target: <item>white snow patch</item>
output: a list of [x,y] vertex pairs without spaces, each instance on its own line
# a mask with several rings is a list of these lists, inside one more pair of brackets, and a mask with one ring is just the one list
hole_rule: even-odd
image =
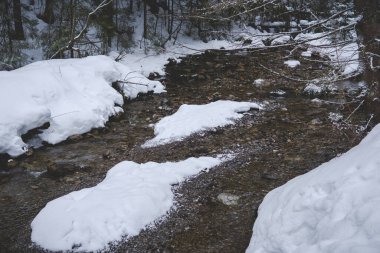
[[217,158],[209,157],[191,158],[178,162],[155,163],[151,162],[140,164],[130,161],[121,162],[109,170],[104,180],[96,186],[73,192],[49,202],[39,213],[31,223],[32,231],[31,237],[32,241],[44,248],[52,251],[69,250],[82,251],[95,251],[103,249],[111,242],[121,240],[123,236],[135,236],[145,227],[166,214],[172,208],[174,195],[171,189],[171,185],[180,183],[190,176],[195,175],[201,171],[218,165],[227,159],[220,156]]
[[359,48],[357,43],[351,43],[349,44],[344,46],[340,48],[339,49],[337,54],[336,57],[337,64],[341,65],[342,67],[342,75],[351,75],[360,70],[359,67]]
[[274,39],[271,43],[271,45],[278,45],[285,44],[289,42],[291,38],[289,35],[284,35],[280,36]]
[[360,144],[343,155],[332,160],[307,173],[292,180],[267,194],[259,209],[259,214],[254,225],[252,238],[246,253],[282,252],[287,253],[317,253],[321,252],[328,253],[345,253],[349,252],[372,253],[379,253],[380,245],[380,188],[380,175],[379,171],[380,157],[380,125],[377,125]]
[[214,128],[233,124],[236,119],[243,117],[244,116],[240,113],[248,111],[252,108],[259,109],[263,109],[259,104],[251,102],[240,102],[224,100],[220,100],[212,103],[201,105],[189,105],[185,104],[180,107],[177,112],[170,116],[165,117],[154,125],[154,132],[155,136],[153,139],[149,140],[142,145],[142,147],[152,147],[178,141],[192,134]]
[[264,84],[265,80],[263,79],[256,79],[254,82],[255,86],[258,87],[262,86]]
[[328,116],[328,117],[330,120],[330,121],[334,122],[338,122],[343,120],[343,115],[340,113],[338,113],[330,112]]
[[309,51],[305,51],[301,53],[301,56],[306,57],[311,57],[312,53],[312,52],[308,50]]
[[322,93],[325,90],[322,87],[317,85],[313,83],[309,83],[304,89],[304,92],[308,94],[314,95]]
[[284,62],[284,64],[291,68],[294,68],[298,66],[299,64],[300,66],[300,62],[297,60],[288,60]]
[[276,90],[270,92],[270,94],[275,95],[282,96],[286,94],[286,91],[280,89],[276,89]]
[[[331,39],[324,33],[302,33],[298,35],[293,39],[297,42],[305,41],[305,43],[310,46],[307,51],[319,53],[322,56],[327,56],[331,60],[332,64],[341,70],[341,75],[346,76],[350,76],[355,74],[361,71],[359,60],[359,45],[355,42],[349,43],[345,45],[333,45]],[[351,35],[354,39],[357,38],[356,32],[352,31]]]
[[105,56],[95,56],[79,59],[52,60],[36,62],[13,71],[0,71],[0,153],[7,153],[12,156],[19,156],[28,150],[28,145],[23,142],[21,135],[34,128],[41,126],[46,122],[50,122],[50,127],[42,132],[39,137],[48,143],[55,144],[66,139],[72,135],[84,133],[95,127],[103,127],[109,117],[122,111],[122,107],[117,106],[123,104],[122,96],[110,86],[112,82],[127,78],[135,83],[143,83],[144,85],[134,84],[132,92],[132,84],[125,84],[124,91],[127,97],[135,97],[137,92],[144,92],[151,90],[158,92],[163,91],[163,86],[158,82],[149,81],[138,73],[134,73],[127,67]]

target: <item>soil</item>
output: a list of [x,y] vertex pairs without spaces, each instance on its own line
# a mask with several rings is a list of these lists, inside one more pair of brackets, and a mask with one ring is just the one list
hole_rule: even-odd
[[[365,131],[358,131],[360,126],[365,126],[368,120],[366,111],[359,109],[350,118],[350,124],[332,121],[329,113],[340,113],[346,119],[358,104],[344,104],[361,90],[347,92],[347,87],[336,84],[337,90],[320,97],[324,102],[313,100],[313,96],[304,94],[305,82],[299,82],[289,79],[310,79],[322,76],[330,67],[319,62],[300,59],[301,65],[294,69],[282,64],[289,51],[284,49],[260,51],[208,51],[204,54],[186,57],[179,63],[173,62],[167,65],[166,75],[162,80],[167,88],[167,93],[159,95],[144,95],[125,104],[125,113],[118,118],[110,121],[105,128],[95,129],[89,133],[73,137],[59,145],[42,147],[27,156],[20,157],[0,169],[0,252],[46,252],[30,242],[30,223],[36,215],[49,201],[72,191],[93,186],[102,181],[108,169],[124,159],[140,162],[154,161],[158,162],[182,160],[194,156],[211,156],[223,153],[234,153],[236,158],[207,172],[202,173],[172,188],[176,195],[176,205],[164,218],[143,230],[138,236],[127,238],[111,246],[107,252],[244,252],[250,240],[257,210],[267,192],[335,157],[358,143]],[[183,141],[152,148],[142,149],[141,144],[153,137],[153,130],[150,125],[165,116],[172,114],[183,104],[202,104],[221,99],[262,102],[266,105],[263,111],[251,111],[234,125],[215,129],[189,137]],[[265,80],[261,85],[254,82],[259,78]],[[226,195],[231,201],[222,201]],[[279,90],[286,92],[280,96]],[[299,52],[294,57],[299,59]]]

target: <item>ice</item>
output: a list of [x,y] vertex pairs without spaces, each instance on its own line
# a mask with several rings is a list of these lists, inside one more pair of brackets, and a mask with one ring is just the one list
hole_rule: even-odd
[[77,251],[95,251],[104,249],[109,243],[121,240],[123,236],[135,236],[145,227],[166,214],[172,208],[174,195],[170,186],[182,182],[188,177],[197,174],[203,170],[216,166],[231,157],[224,158],[220,156],[215,158],[209,157],[189,158],[183,161],[160,163],[151,162],[140,164],[130,161],[121,162],[109,170],[104,180],[94,187],[73,192],[49,202],[39,213],[31,223],[32,231],[31,237],[32,241],[45,249],[56,251],[72,250]]
[[246,253],[278,252],[287,253],[301,253],[305,252],[312,253],[345,253],[349,252],[372,253],[380,252],[380,215],[378,211],[380,207],[380,175],[379,171],[380,159],[380,125],[377,125],[360,144],[341,156],[333,159],[308,173],[291,180],[284,185],[268,193],[259,209],[258,217],[254,225],[252,238]]
[[155,136],[153,139],[149,140],[143,144],[143,147],[151,147],[178,141],[192,134],[214,128],[234,124],[234,121],[242,117],[241,112],[249,111],[252,108],[259,109],[263,108],[259,104],[251,102],[240,102],[224,100],[220,100],[209,104],[199,105],[189,105],[185,104],[180,107],[177,112],[170,116],[164,118],[154,125],[154,130]]

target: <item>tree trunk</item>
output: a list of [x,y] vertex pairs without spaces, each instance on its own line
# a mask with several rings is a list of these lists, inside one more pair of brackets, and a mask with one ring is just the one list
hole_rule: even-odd
[[38,19],[39,18],[45,22],[45,23],[49,24],[53,24],[55,20],[54,11],[54,0],[46,0],[45,5],[44,13],[42,15],[38,15]]
[[14,32],[12,38],[12,39],[17,40],[25,40],[25,38],[22,21],[21,6],[20,0],[13,0],[13,7],[14,25]]
[[147,0],[144,0],[143,4],[144,12],[144,30],[143,35],[144,39],[147,39]]
[[12,32],[12,26],[10,14],[10,8],[8,0],[6,0],[2,2],[1,1],[0,6],[1,23],[3,29],[1,31],[4,35],[2,38],[6,47],[2,50],[8,51],[11,55],[13,52]]
[[364,69],[363,78],[370,89],[370,94],[368,104],[370,110],[374,115],[375,123],[380,123],[380,72],[379,68],[380,64],[380,44],[378,40],[380,39],[380,14],[378,6],[378,0],[369,0],[365,1],[359,0],[354,0],[355,6],[358,15],[360,13],[363,17],[357,27],[358,36],[364,46],[364,52],[362,52],[362,59],[364,63]]

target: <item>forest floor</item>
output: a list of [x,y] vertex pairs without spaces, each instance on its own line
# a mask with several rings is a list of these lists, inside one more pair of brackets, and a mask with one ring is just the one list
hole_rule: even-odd
[[[254,51],[211,51],[201,55],[184,57],[180,63],[170,63],[166,69],[166,75],[162,80],[166,86],[167,93],[158,95],[144,95],[125,104],[123,115],[109,122],[105,128],[97,129],[54,146],[43,147],[26,156],[15,159],[15,164],[0,173],[0,252],[46,252],[32,245],[30,238],[31,231],[30,223],[47,202],[72,191],[94,186],[103,179],[108,169],[124,159],[140,163],[150,161],[162,162],[183,160],[189,157],[211,156],[223,153],[235,153],[234,159],[188,180],[182,184],[173,186],[176,198],[176,206],[165,218],[133,237],[110,247],[109,252],[244,252],[249,243],[258,207],[267,192],[306,172],[346,151],[359,142],[362,136],[354,125],[334,122],[330,113],[339,113],[347,117],[355,108],[356,104],[336,105],[350,99],[346,90],[338,88],[337,92],[328,94],[317,101],[303,92],[305,84],[282,77],[262,67],[265,66],[292,78],[309,79],[320,77],[329,70],[329,66],[316,62],[300,60],[302,65],[292,69],[284,64],[284,57],[289,53],[286,49]],[[172,114],[183,104],[202,104],[221,99],[241,101],[251,101],[268,103],[264,111],[252,111],[234,125],[191,136],[183,141],[152,148],[141,148],[141,144],[153,136],[153,130],[149,125],[168,115]],[[366,125],[366,112],[359,110],[350,117],[357,125]],[[264,79],[261,84],[254,83],[258,79]]]

